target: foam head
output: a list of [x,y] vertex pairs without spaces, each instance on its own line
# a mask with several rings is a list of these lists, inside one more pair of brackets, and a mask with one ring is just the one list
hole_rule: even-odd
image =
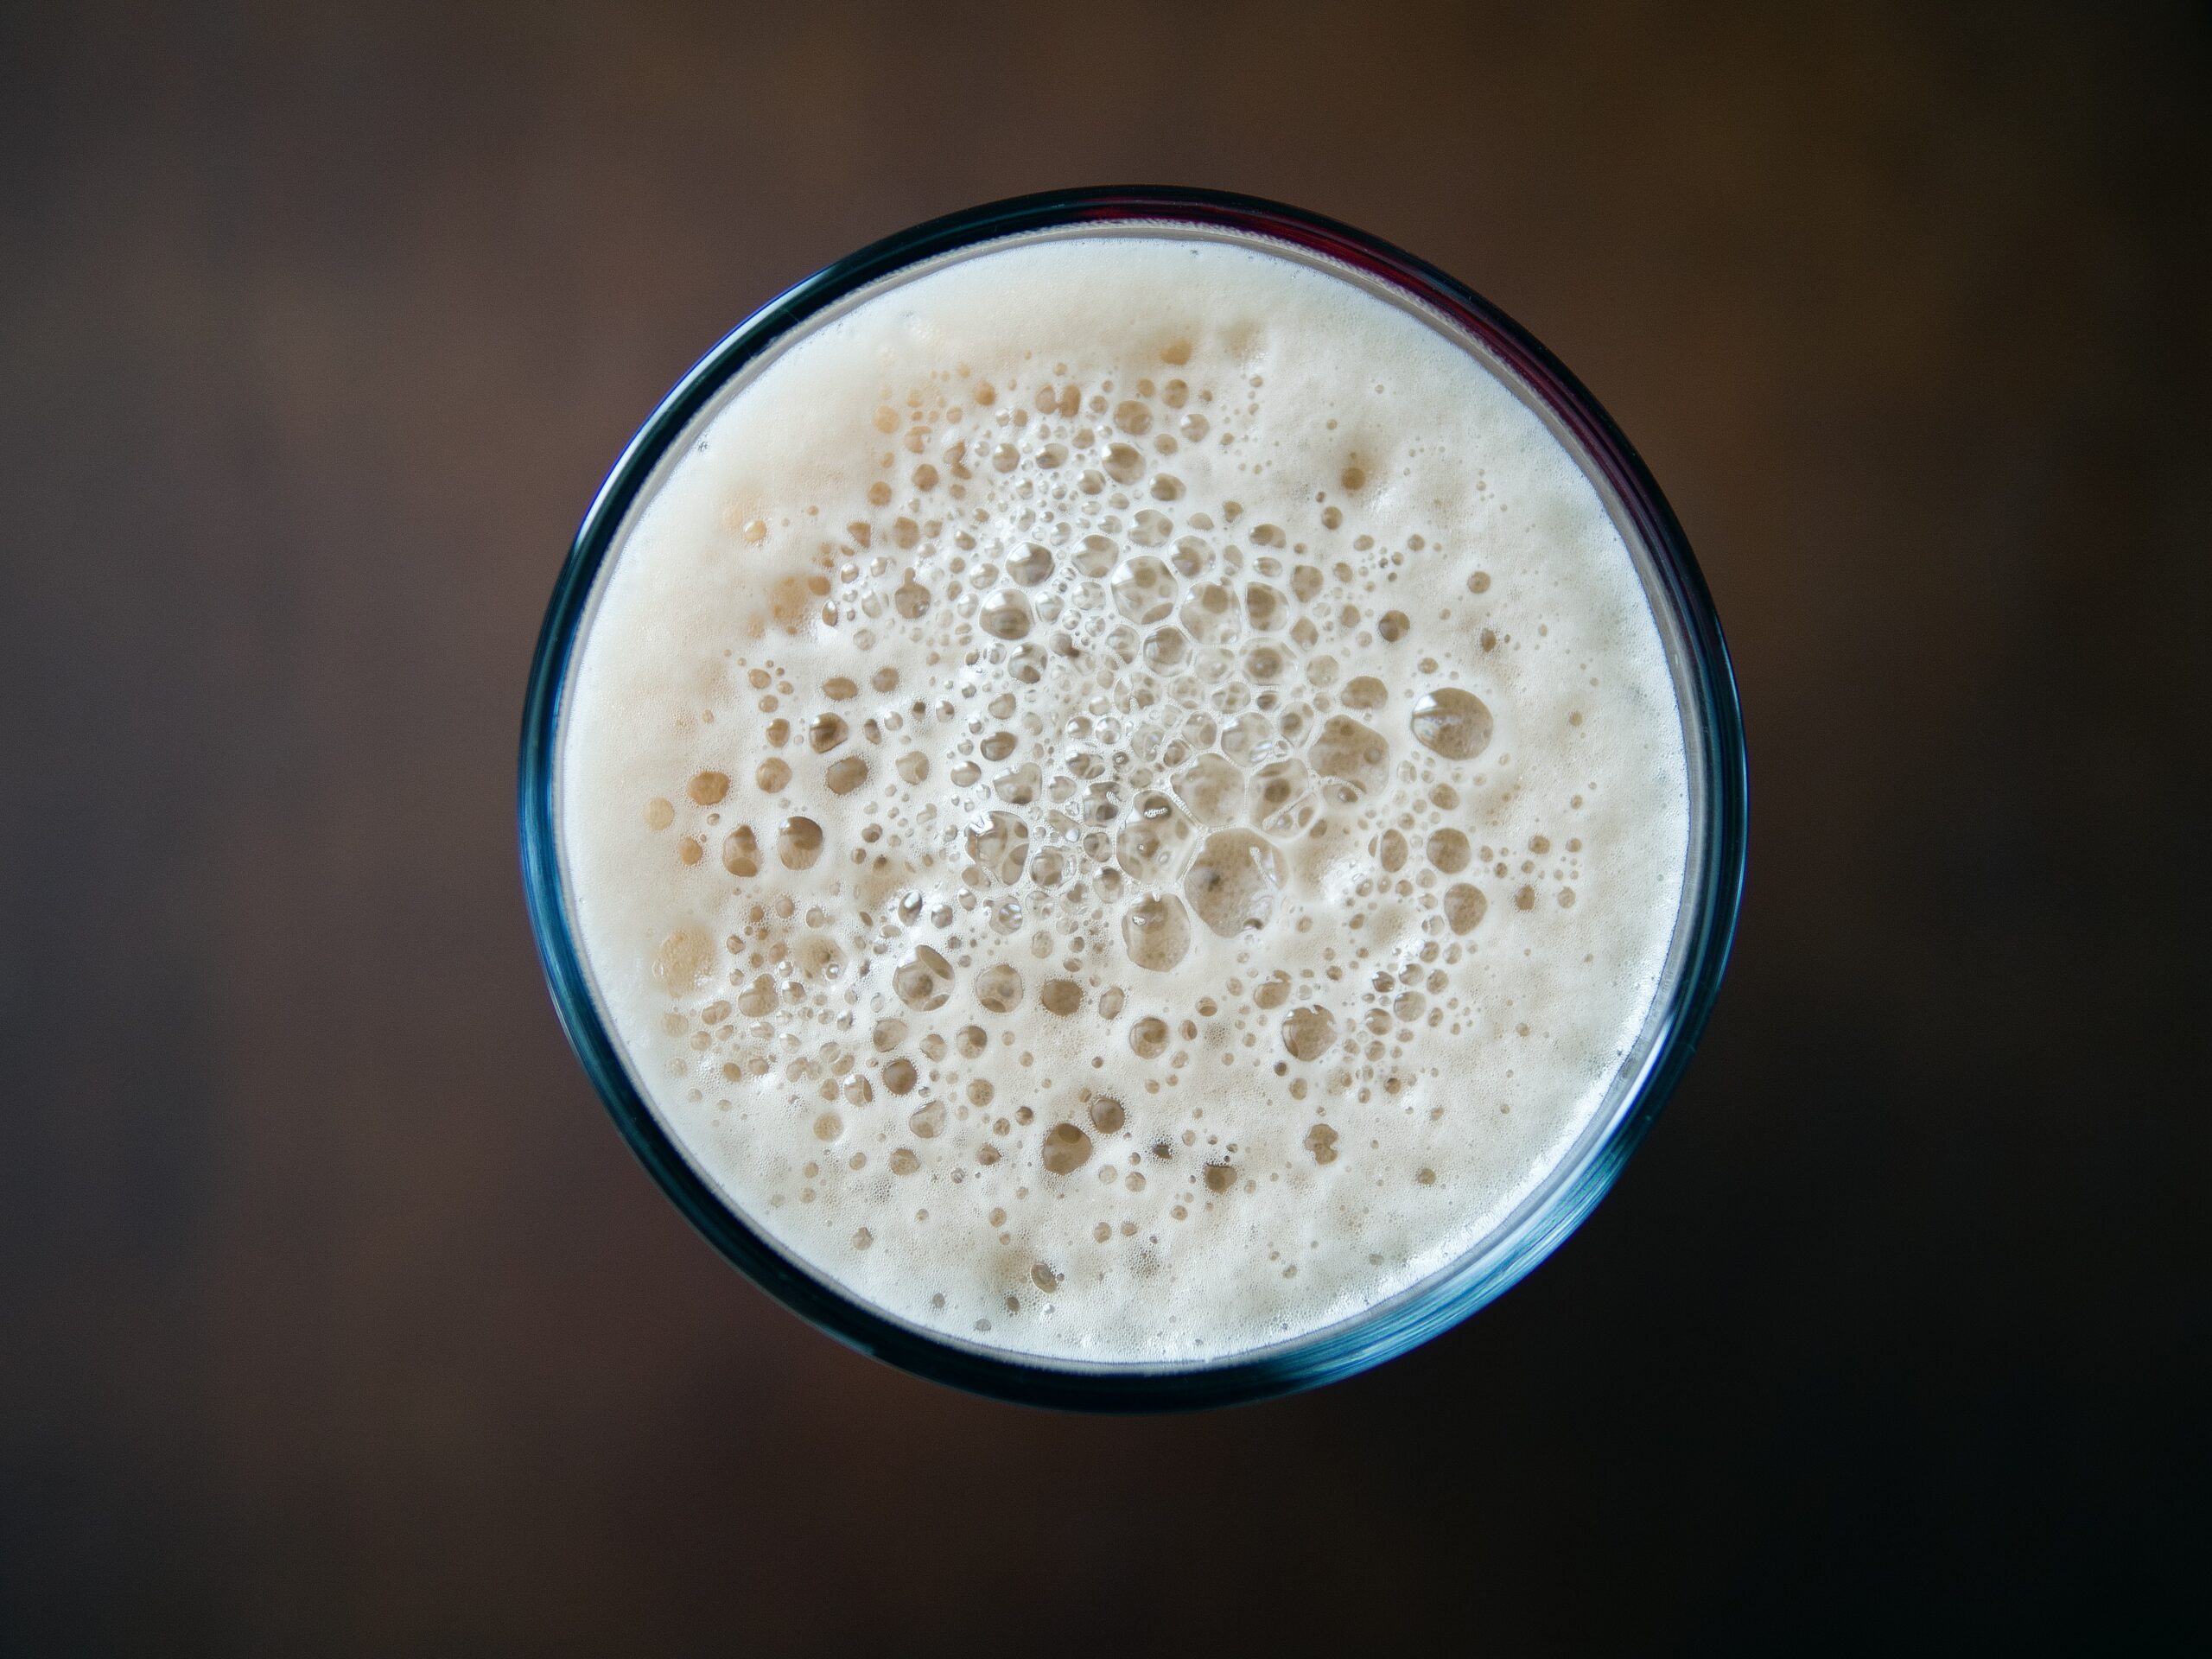
[[1529,404],[1442,325],[1328,267],[1256,242],[1159,228],[992,245],[893,281],[782,348],[709,412],[632,513],[593,605],[564,715],[557,808],[578,937],[604,1012],[648,1103],[729,1205],[810,1271],[944,1338],[1037,1357],[1156,1364],[1217,1359],[1349,1319],[1475,1249],[1566,1152],[1606,1095],[1658,991],[1682,889],[1689,798],[1681,725],[1660,634],[1626,544],[1578,462]]

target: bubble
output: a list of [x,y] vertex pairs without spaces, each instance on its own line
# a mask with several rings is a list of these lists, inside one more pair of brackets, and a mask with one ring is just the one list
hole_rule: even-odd
[[1516,909],[1526,912],[1534,908],[1535,896],[1533,886],[1524,885],[1517,890],[1514,896],[1514,903]]
[[1044,981],[1039,994],[1039,1003],[1050,1013],[1063,1016],[1071,1015],[1079,1011],[1084,998],[1080,984],[1071,979],[1055,977]]
[[1133,817],[1116,836],[1116,858],[1122,870],[1132,879],[1147,883],[1164,879],[1171,873],[1190,834],[1189,827],[1173,801],[1156,791],[1139,796]]
[[1126,952],[1134,964],[1147,970],[1164,972],[1176,966],[1188,951],[1191,938],[1190,922],[1182,900],[1170,893],[1141,899],[1124,913],[1122,926]]
[[1467,837],[1458,830],[1447,827],[1434,830],[1427,839],[1426,850],[1428,861],[1442,874],[1456,874],[1466,868],[1471,858],[1471,849]]
[[1243,658],[1243,673],[1249,681],[1262,686],[1271,684],[1283,677],[1290,665],[1289,660],[1280,649],[1269,645],[1259,644],[1248,648]]
[[1170,670],[1183,662],[1188,653],[1189,643],[1187,637],[1174,626],[1166,626],[1156,630],[1145,639],[1142,654],[1147,665],[1156,670]]
[[1115,605],[1123,617],[1141,626],[1164,620],[1173,611],[1176,588],[1174,579],[1167,565],[1156,556],[1143,553],[1123,561],[1115,569],[1110,585]]
[[812,1130],[816,1140],[826,1142],[836,1140],[843,1131],[843,1121],[836,1112],[823,1112],[813,1120]]
[[817,753],[827,753],[845,741],[849,731],[848,722],[840,715],[826,711],[817,715],[810,724],[808,734],[810,747]]
[[1143,435],[1149,431],[1152,423],[1151,411],[1144,404],[1135,400],[1124,400],[1116,405],[1113,412],[1114,422],[1118,429],[1133,436]]
[[796,816],[784,820],[778,835],[778,854],[779,861],[787,869],[801,870],[811,868],[819,858],[823,844],[823,833],[820,825],[809,817]]
[[781,792],[788,785],[792,775],[791,766],[779,758],[772,756],[760,762],[755,772],[756,785],[765,793],[774,794]]
[[1249,794],[1252,817],[1261,829],[1274,834],[1288,834],[1303,828],[1312,816],[1307,799],[1311,779],[1304,763],[1294,758],[1273,761],[1257,769],[1252,777]]
[[1271,747],[1274,734],[1273,724],[1263,715],[1248,713],[1234,720],[1223,730],[1219,741],[1223,753],[1232,760],[1247,764]]
[[721,862],[732,876],[747,877],[757,875],[760,869],[760,852],[754,834],[748,826],[740,825],[725,836],[721,848]]
[[898,1057],[887,1062],[883,1068],[880,1076],[887,1091],[895,1096],[903,1096],[909,1093],[916,1087],[918,1079],[917,1068],[911,1060],[904,1057]]
[[902,781],[911,785],[921,784],[928,777],[929,763],[927,757],[918,752],[909,752],[900,756],[896,763],[896,770]]
[[1184,880],[1183,890],[1192,910],[1213,933],[1224,938],[1263,927],[1274,913],[1286,874],[1281,855],[1272,843],[1247,830],[1230,830],[1216,832],[1206,839]]
[[1022,587],[1033,588],[1041,585],[1050,578],[1054,569],[1054,560],[1049,550],[1032,541],[1007,562],[1007,571],[1009,577]]
[[889,1166],[894,1175],[903,1177],[916,1173],[919,1166],[919,1158],[911,1148],[902,1147],[893,1150],[889,1158]]
[[1029,1276],[1032,1281],[1040,1291],[1049,1294],[1058,1290],[1063,1278],[1046,1263],[1039,1262],[1032,1265]]
[[1046,1170],[1052,1174],[1069,1174],[1086,1163],[1091,1156],[1093,1147],[1090,1135],[1073,1123],[1063,1122],[1052,1127],[1042,1138],[1039,1159]]
[[1247,586],[1244,597],[1245,612],[1249,626],[1256,632],[1271,632],[1281,627],[1290,613],[1289,603],[1279,590],[1264,582],[1253,582]]
[[1253,995],[1255,1006],[1262,1009],[1271,1009],[1280,1007],[1289,998],[1292,982],[1289,975],[1285,971],[1279,969],[1271,973],[1255,987]]
[[1027,860],[1030,840],[1029,826],[1024,820],[1007,811],[994,810],[973,823],[966,835],[966,847],[971,859],[1001,883],[1011,884],[1020,880]]
[[1089,1105],[1088,1115],[1093,1125],[1100,1133],[1109,1135],[1121,1130],[1126,1120],[1126,1113],[1121,1103],[1113,1097],[1102,1096],[1095,1098]]
[[1281,1031],[1286,1048],[1297,1059],[1312,1062],[1327,1052],[1336,1039],[1336,1018],[1330,1010],[1317,1004],[1306,1004],[1294,1009],[1282,1021]]
[[901,618],[910,620],[918,620],[927,612],[931,601],[931,596],[928,589],[912,579],[911,575],[894,590],[893,597],[893,607]]
[[944,956],[931,946],[918,946],[893,975],[893,989],[903,1003],[918,1011],[931,1011],[943,1006],[949,997],[954,971]]
[[1166,1020],[1154,1016],[1143,1016],[1133,1022],[1129,1034],[1129,1043],[1133,1052],[1140,1058],[1147,1059],[1155,1058],[1166,1051],[1173,1035]]
[[1205,1166],[1203,1173],[1204,1184],[1210,1193],[1219,1194],[1230,1192],[1235,1185],[1238,1173],[1236,1166],[1224,1162],[1213,1162]]
[[1471,693],[1456,687],[1442,687],[1425,694],[1416,703],[1411,716],[1412,733],[1422,746],[1447,759],[1464,761],[1479,756],[1490,743],[1494,726],[1490,709]]
[[849,794],[866,782],[869,773],[868,762],[861,756],[851,755],[841,759],[830,765],[825,774],[826,785],[833,794],[841,796]]
[[1135,482],[1143,474],[1145,461],[1142,454],[1132,445],[1117,442],[1109,448],[1103,459],[1104,470],[1115,482],[1125,485]]
[[1378,840],[1378,859],[1384,871],[1395,873],[1402,868],[1407,859],[1408,849],[1404,836],[1395,829],[1384,831]]
[[688,783],[686,791],[691,800],[699,805],[713,805],[721,801],[728,791],[729,778],[721,772],[702,771],[692,777]]
[[1443,913],[1452,931],[1456,934],[1465,934],[1480,923],[1486,911],[1487,900],[1481,890],[1469,884],[1456,884],[1446,890],[1442,899]]
[[1388,781],[1389,750],[1388,742],[1377,731],[1340,714],[1325,719],[1309,751],[1309,760],[1316,773],[1342,782],[1360,795],[1375,794]]
[[1009,964],[1001,963],[985,969],[976,980],[976,995],[983,1007],[995,1013],[1009,1013],[1018,1007],[1025,988],[1020,972]]
[[1078,574],[1094,579],[1106,577],[1113,569],[1121,554],[1114,542],[1103,535],[1093,533],[1086,536],[1077,548],[1073,561]]
[[1027,636],[1033,624],[1034,615],[1027,596],[1018,589],[1006,589],[994,594],[978,615],[979,624],[986,632],[1001,640],[1016,640]]
[[1336,1160],[1338,1155],[1335,1148],[1338,1135],[1335,1129],[1324,1123],[1316,1123],[1309,1128],[1303,1141],[1304,1147],[1312,1153],[1317,1164],[1326,1165]]
[[1222,756],[1209,753],[1201,755],[1173,774],[1169,783],[1175,794],[1194,818],[1210,827],[1225,827],[1243,817],[1246,787],[1242,772]]
[[1395,643],[1402,639],[1410,629],[1410,620],[1402,611],[1392,610],[1384,613],[1376,623],[1376,632],[1386,643]]
[[908,1116],[907,1126],[911,1133],[921,1139],[932,1139],[942,1134],[947,1119],[946,1108],[941,1101],[932,1100],[918,1108]]
[[858,686],[851,678],[842,676],[829,677],[823,683],[823,689],[824,696],[832,701],[848,701],[857,695]]
[[670,994],[680,995],[693,989],[706,976],[714,963],[715,947],[711,939],[700,929],[685,929],[666,936],[654,956],[652,971],[656,982]]
[[1192,639],[1201,644],[1219,644],[1235,637],[1241,626],[1236,594],[1224,583],[1208,582],[1195,586],[1179,610],[1179,620]]
[[1380,680],[1371,677],[1357,677],[1344,685],[1341,697],[1345,707],[1363,711],[1381,707],[1387,698],[1387,690]]
[[[1137,545],[1150,548],[1165,544],[1175,528],[1171,518],[1156,510],[1147,508],[1135,513],[1128,535],[1131,542]],[[1173,499],[1179,493],[1180,486],[1164,476],[1154,481],[1153,493],[1156,499]],[[1167,485],[1174,486],[1171,490],[1162,490]]]
[[645,813],[645,820],[649,830],[655,831],[664,830],[673,823],[675,813],[674,806],[666,798],[656,797],[648,801]]

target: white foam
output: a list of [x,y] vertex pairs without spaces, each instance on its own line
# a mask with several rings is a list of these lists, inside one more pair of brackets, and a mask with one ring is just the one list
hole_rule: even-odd
[[[1432,325],[1338,276],[1257,245],[1154,232],[1006,244],[899,283],[785,351],[708,421],[626,528],[582,646],[565,717],[558,810],[582,950],[650,1104],[729,1203],[804,1264],[904,1320],[971,1343],[1046,1357],[1154,1363],[1218,1357],[1328,1325],[1427,1276],[1477,1246],[1574,1141],[1644,1022],[1662,970],[1683,881],[1688,803],[1681,723],[1660,637],[1624,542],[1575,462],[1506,385]],[[820,826],[822,847],[803,869],[779,859],[779,828],[798,817]],[[1420,700],[1445,690],[1452,730],[1415,741]],[[1276,653],[1274,679],[1245,673],[1255,645]]]

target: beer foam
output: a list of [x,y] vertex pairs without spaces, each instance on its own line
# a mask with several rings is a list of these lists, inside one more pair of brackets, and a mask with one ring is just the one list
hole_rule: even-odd
[[898,1319],[963,1343],[1045,1359],[1175,1364],[1221,1357],[1326,1327],[1424,1280],[1478,1246],[1564,1154],[1605,1096],[1660,988],[1685,876],[1688,794],[1682,728],[1662,639],[1627,546],[1576,461],[1507,384],[1437,323],[1269,244],[1157,227],[1001,244],[899,280],[783,348],[701,420],[626,524],[589,616],[567,696],[557,805],[577,936],[607,1018],[648,1104],[730,1207],[810,1270]]

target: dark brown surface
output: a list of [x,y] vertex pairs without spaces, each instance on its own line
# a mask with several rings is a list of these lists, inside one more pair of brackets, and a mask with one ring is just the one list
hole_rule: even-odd
[[[1910,5],[1808,23],[1630,8],[1511,12],[1123,6],[1007,10],[438,8],[407,21],[275,5],[181,20],[91,7],[0,10],[0,1651],[983,1651],[1297,1650],[1427,1636],[1506,1652],[1872,1645],[1914,1628],[1983,1639],[2171,1631],[2200,1560],[2206,1451],[2200,831],[2180,797],[2202,765],[2212,54],[2201,8],[1998,10],[1969,22]],[[600,475],[666,385],[744,311],[839,252],[926,215],[1015,191],[1119,179],[1204,182],[1287,198],[1396,239],[1482,288],[1573,363],[1640,444],[1698,548],[1735,646],[1753,739],[1753,872],[1736,968],[1697,1065],[1620,1189],[1550,1265],[1469,1325],[1382,1372],[1300,1401],[1176,1421],[1085,1421],[974,1402],[876,1367],[799,1326],[719,1263],[626,1154],[556,1031],[522,917],[510,810],[524,665],[559,556]]]

